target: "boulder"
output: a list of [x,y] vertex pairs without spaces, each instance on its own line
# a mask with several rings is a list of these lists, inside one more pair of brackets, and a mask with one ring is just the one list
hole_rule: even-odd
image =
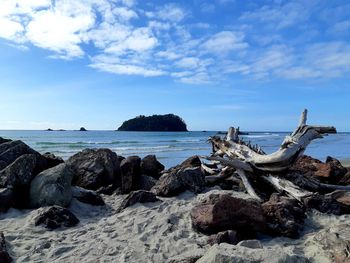
[[34,171],[36,166],[37,160],[37,154],[24,154],[18,158],[4,169],[0,171],[0,186],[3,187],[11,186],[16,188],[18,186],[28,186],[33,178],[34,176]]
[[58,228],[62,226],[68,227],[72,227],[78,224],[79,223],[79,219],[71,212],[67,209],[59,206],[54,206],[50,207],[46,207],[39,212],[39,215],[34,218],[35,223],[35,227],[36,226],[43,224],[45,228],[47,228],[51,230]]
[[116,193],[121,194],[121,192],[120,187],[116,187],[116,185],[111,184],[111,185],[100,187],[97,191],[96,189],[96,193],[100,194],[111,195]]
[[72,172],[69,167],[65,164],[61,164],[46,170],[42,172],[33,179],[30,186],[30,206],[33,207],[51,206],[52,205],[67,206],[70,204],[72,197],[71,181],[73,176]]
[[43,156],[45,159],[47,163],[48,168],[51,168],[55,166],[64,162],[62,158],[54,155],[54,154],[48,152],[44,154],[43,155]]
[[72,196],[82,203],[85,203],[96,206],[101,206],[105,205],[105,203],[102,197],[94,191],[85,189],[80,187],[74,186],[76,187],[72,187]]
[[4,162],[8,165],[12,163],[14,161],[19,157],[25,154],[34,154],[39,155],[39,153],[32,149],[27,145],[21,141],[10,141],[2,144],[0,144],[0,160]]
[[272,248],[263,248],[255,249],[242,246],[238,246],[230,245],[225,243],[221,243],[213,246],[209,249],[205,255],[199,259],[196,263],[309,263],[310,261],[304,257],[296,254],[294,252],[290,247],[276,246]]
[[126,208],[133,205],[137,203],[142,203],[155,202],[160,201],[156,196],[154,193],[148,191],[138,190],[140,191],[135,191],[130,193],[122,202],[120,206],[117,210],[117,212],[120,212]]
[[7,163],[1,160],[0,161],[0,171],[7,167]]
[[341,224],[339,225],[333,225],[328,228],[322,230],[317,233],[314,237],[314,241],[321,245],[328,255],[332,262],[337,263],[349,263],[350,261],[349,251],[350,243],[350,224]]
[[0,137],[0,144],[7,142],[10,142],[12,140],[8,139],[7,139]]
[[162,175],[156,184],[152,189],[152,192],[159,196],[169,197],[178,195],[178,194],[188,190],[196,193],[200,192],[204,189],[205,185],[205,179],[200,167],[196,167],[192,168],[190,167],[188,168],[182,168],[178,170],[173,170],[169,173],[166,173]]
[[157,160],[155,155],[148,155],[144,157],[141,162],[141,169],[142,173],[148,176],[154,177],[155,179],[159,179],[160,175],[161,177],[161,172],[163,171],[165,167]]
[[3,189],[0,189],[0,213],[2,212],[6,212],[9,208],[14,207],[16,202],[16,198],[14,193],[12,189],[5,188],[1,188]]
[[262,206],[266,218],[269,234],[274,235],[280,236],[280,235],[292,238],[296,238],[299,236],[299,232],[302,230],[305,217],[305,209],[296,199],[292,199],[275,193],[276,194],[272,194],[268,202],[265,202]]
[[3,263],[8,263],[12,262],[12,259],[9,254],[7,250],[6,241],[3,232],[0,232],[0,262]]
[[141,175],[139,180],[139,184],[137,188],[137,189],[142,190],[149,191],[156,185],[157,181],[157,180],[150,176],[142,175]]
[[310,176],[318,179],[325,183],[338,184],[342,179],[347,172],[347,169],[341,165],[341,163],[336,159],[328,156],[325,163],[322,162],[309,156],[304,155],[304,156],[299,157],[297,161],[293,165],[290,169],[293,172],[297,172],[305,176]]
[[233,230],[228,230],[226,231],[220,232],[216,234],[212,235],[208,238],[208,244],[213,245],[215,244],[226,243],[235,245],[236,244],[240,241],[240,238],[238,232]]
[[261,204],[253,199],[243,199],[231,196],[227,194],[212,194],[200,204],[192,208],[191,212],[192,226],[198,231],[208,234],[216,233],[221,231],[232,230],[239,231],[243,238],[254,237],[257,231],[258,232],[264,231],[266,226],[266,221]]
[[121,162],[120,166],[121,172],[121,183],[122,193],[128,193],[131,191],[136,189],[139,182],[139,179],[141,175],[141,161],[140,157],[136,156],[129,156]]
[[73,172],[74,175],[73,180],[73,184],[84,188],[92,190],[96,190],[103,186],[107,186],[111,184],[116,185],[120,184],[120,168],[118,159],[116,153],[108,149],[86,149],[70,157],[66,162]]
[[338,190],[331,193],[324,195],[316,193],[311,196],[304,198],[303,201],[306,207],[310,209],[315,209],[323,213],[339,215],[350,214],[350,192]]

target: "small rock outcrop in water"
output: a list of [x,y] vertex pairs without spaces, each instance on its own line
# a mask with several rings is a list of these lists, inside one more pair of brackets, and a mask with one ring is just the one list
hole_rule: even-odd
[[82,127],[78,130],[81,131],[88,131],[83,127]]
[[70,227],[77,225],[79,223],[79,219],[72,213],[67,209],[59,206],[51,206],[53,207],[48,207],[44,208],[34,220],[35,220],[35,225],[37,226],[42,224],[47,228],[51,230],[61,227],[61,226]]
[[12,262],[12,259],[9,254],[7,250],[6,241],[3,233],[1,231],[0,234],[0,262],[3,263],[8,263]]
[[167,114],[165,115],[157,115],[147,116],[141,115],[135,118],[125,121],[118,129],[118,131],[173,131],[177,131],[181,132],[183,131],[187,131],[187,127],[185,121],[179,117],[173,114]]
[[73,176],[72,172],[69,167],[65,164],[61,164],[46,170],[41,173],[35,177],[31,183],[30,188],[30,206],[35,208],[39,207],[55,205],[64,206],[68,206],[72,198],[71,182]]

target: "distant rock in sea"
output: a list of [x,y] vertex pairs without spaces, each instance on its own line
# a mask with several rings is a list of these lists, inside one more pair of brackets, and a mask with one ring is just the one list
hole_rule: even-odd
[[81,131],[88,131],[83,127],[82,127],[78,130]]
[[49,128],[45,131],[53,131],[53,129]]
[[188,131],[186,124],[182,118],[173,114],[167,114],[165,115],[157,115],[147,116],[141,115],[135,118],[125,121],[118,129],[118,131],[169,131],[167,132],[174,131],[179,131],[183,132]]

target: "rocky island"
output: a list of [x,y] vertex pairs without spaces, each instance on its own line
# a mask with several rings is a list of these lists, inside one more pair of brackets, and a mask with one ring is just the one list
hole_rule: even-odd
[[188,131],[187,126],[183,119],[176,115],[172,114],[168,114],[164,115],[157,115],[147,116],[141,115],[132,119],[125,121],[118,129],[118,131],[161,131],[172,132],[184,132]]

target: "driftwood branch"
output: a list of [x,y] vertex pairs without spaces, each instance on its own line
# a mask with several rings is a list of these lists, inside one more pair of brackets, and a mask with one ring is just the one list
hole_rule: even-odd
[[213,146],[213,148],[220,152],[220,154],[229,157],[224,160],[223,158],[218,161],[225,162],[227,159],[231,161],[233,160],[240,161],[248,165],[237,167],[250,172],[252,167],[256,170],[268,172],[279,172],[288,169],[300,155],[304,152],[306,148],[312,140],[323,137],[323,135],[330,133],[336,133],[336,129],[334,127],[326,126],[312,126],[306,125],[307,115],[307,110],[304,110],[300,119],[299,125],[293,133],[285,138],[279,149],[275,152],[267,155],[260,152],[258,148],[239,140],[237,133],[238,133],[234,128],[230,128],[226,140],[220,138],[215,136],[209,139]]
[[246,190],[247,190],[247,193],[255,199],[262,201],[261,199],[256,193],[254,189],[251,185],[244,171],[245,170],[238,169],[236,172],[240,177],[244,185]]

